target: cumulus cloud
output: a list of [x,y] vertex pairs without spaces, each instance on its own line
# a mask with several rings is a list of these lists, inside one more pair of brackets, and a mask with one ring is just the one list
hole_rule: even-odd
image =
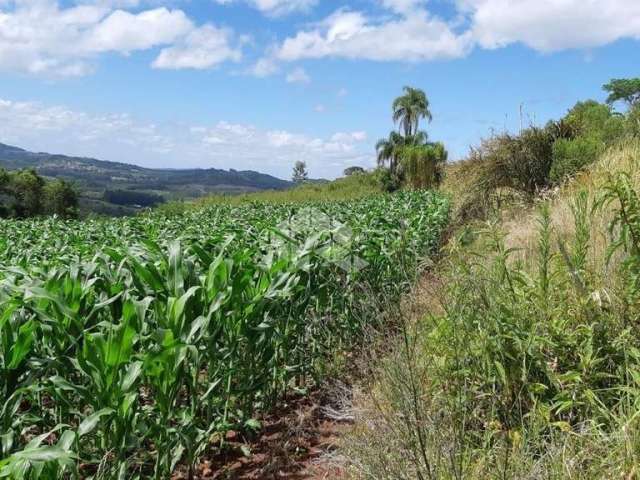
[[345,167],[354,164],[373,165],[372,148],[366,141],[368,137],[364,131],[340,132],[325,137],[313,136],[281,129],[261,129],[253,125],[220,121],[211,125],[161,124],[141,121],[127,114],[92,115],[62,106],[50,106],[29,102],[17,102],[0,98],[0,142],[12,144],[33,150],[94,157],[152,167],[181,167],[253,169],[287,178],[294,162],[302,158],[307,162],[314,176],[332,177],[340,175]]
[[92,72],[96,57],[107,52],[114,52],[126,55],[132,52],[165,46],[156,62],[157,66],[168,68],[205,68],[226,60],[234,60],[240,57],[238,48],[231,45],[234,39],[232,32],[207,25],[198,28],[182,10],[162,7],[143,10],[135,13],[119,8],[135,6],[138,2],[128,1],[98,1],[79,4],[63,8],[54,0],[21,0],[17,1],[0,2],[0,70],[63,76],[83,75]]
[[304,69],[299,67],[293,70],[287,74],[286,79],[287,83],[298,83],[307,84],[311,82],[311,79]]
[[169,47],[162,49],[156,60],[152,64],[154,68],[173,69],[182,69],[186,68],[199,69],[207,69],[226,61],[240,61],[242,54],[241,50],[231,46],[232,32],[227,29],[219,29],[211,25],[206,25],[200,28],[193,30],[179,42]]
[[635,0],[459,0],[457,4],[461,12],[470,18],[472,34],[476,42],[484,48],[498,48],[513,43],[520,42],[536,50],[547,52],[575,48],[585,48],[601,46],[623,38],[640,38],[640,2]]
[[214,0],[218,3],[224,5],[243,1],[267,15],[272,16],[280,16],[301,11],[308,11],[319,2],[317,0]]
[[378,5],[390,13],[380,16],[370,13],[342,8],[322,20],[284,39],[269,54],[270,61],[291,62],[303,59],[317,59],[330,57],[379,61],[397,61],[416,62],[464,57],[475,48],[496,49],[515,43],[522,43],[535,50],[545,52],[577,48],[594,48],[625,38],[640,39],[640,2],[636,0],[510,0],[452,0],[456,11],[449,20],[433,14],[426,0],[378,0]]
[[410,16],[397,16],[387,21],[379,22],[361,12],[342,9],[335,12],[310,30],[304,30],[284,40],[275,51],[275,58],[282,61],[293,61],[309,58],[335,57],[384,61],[422,61],[463,56],[468,52],[472,44],[469,32],[458,36],[449,24],[423,10],[417,10]]

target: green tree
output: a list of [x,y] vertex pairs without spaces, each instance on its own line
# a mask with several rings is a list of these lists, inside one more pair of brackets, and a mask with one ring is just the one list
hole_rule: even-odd
[[65,218],[73,218],[77,216],[78,210],[78,193],[70,183],[63,180],[58,179],[46,183],[43,189],[44,201],[44,209],[47,214],[56,214]]
[[308,173],[307,169],[306,162],[298,160],[294,164],[292,176],[292,181],[296,183],[302,183],[308,179]]
[[37,174],[34,169],[27,169],[14,172],[10,174],[9,188],[8,189],[13,199],[13,203],[11,206],[12,215],[18,217],[29,217],[41,214],[43,210],[43,191],[45,184],[45,180]]
[[404,94],[394,100],[392,106],[394,122],[398,123],[403,131],[405,137],[409,137],[418,132],[420,119],[426,119],[430,122],[433,118],[429,108],[429,102],[424,91],[406,85],[403,90]]
[[357,166],[353,166],[346,168],[343,172],[344,176],[348,176],[365,173],[365,169],[363,167]]
[[626,102],[630,107],[636,104],[640,101],[640,78],[633,78],[631,79],[613,79],[608,83],[603,86],[603,89],[609,93],[609,95],[606,101],[609,105],[621,100]]
[[388,138],[380,139],[376,144],[377,160],[378,166],[383,167],[388,161],[389,169],[394,174],[398,165],[399,156],[402,148],[405,144],[405,137],[398,133],[399,132],[391,131]]

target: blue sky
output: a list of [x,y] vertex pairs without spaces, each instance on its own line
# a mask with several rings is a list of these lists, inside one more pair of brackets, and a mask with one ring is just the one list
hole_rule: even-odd
[[600,86],[613,77],[638,76],[638,50],[640,35],[640,0],[623,0],[291,0],[0,0],[0,141],[35,150],[82,155],[155,167],[204,167],[254,169],[287,178],[294,160],[306,160],[313,177],[335,178],[348,165],[374,166],[374,143],[393,128],[389,105],[405,84],[425,89],[435,118],[427,128],[432,139],[444,141],[454,161],[493,130],[518,129],[519,109],[522,104],[526,123],[542,123],[560,116],[578,100],[605,98]]

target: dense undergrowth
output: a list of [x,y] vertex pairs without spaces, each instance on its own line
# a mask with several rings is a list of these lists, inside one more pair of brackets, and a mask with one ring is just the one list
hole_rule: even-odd
[[[528,135],[539,137],[540,131],[529,131],[514,141],[503,137],[482,148],[484,157],[454,167],[444,187],[460,193],[455,208],[460,227],[445,249],[446,254],[438,266],[438,280],[418,294],[427,296],[430,308],[416,319],[402,318],[403,327],[397,347],[379,364],[377,379],[361,403],[360,420],[344,445],[355,478],[379,479],[494,478],[620,478],[631,479],[640,476],[640,329],[640,144],[626,133],[610,146],[599,143],[597,156],[570,170],[573,178],[550,190],[530,189],[528,184],[506,183],[497,166],[514,157],[503,155],[504,148],[530,155]],[[545,168],[539,187],[553,187],[554,148],[545,149],[546,158],[530,157],[534,169]],[[470,198],[487,200],[472,212]],[[477,179],[496,180],[469,188]]]
[[433,192],[407,192],[352,201],[287,204],[253,203],[234,207],[214,204],[173,216],[161,211],[128,219],[65,221],[56,218],[3,222],[0,247],[0,478],[26,479],[91,478],[169,478],[179,465],[191,475],[199,458],[223,446],[226,430],[259,430],[257,417],[288,392],[302,392],[321,378],[335,356],[358,343],[364,328],[374,328],[379,304],[393,305],[407,286],[406,272],[415,271],[422,256],[433,250],[448,219],[448,200]]

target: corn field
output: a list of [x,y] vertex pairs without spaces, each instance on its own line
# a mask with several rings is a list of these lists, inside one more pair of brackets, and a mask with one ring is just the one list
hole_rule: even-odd
[[274,406],[285,394],[304,391],[318,381],[332,354],[349,350],[373,321],[381,298],[392,302],[408,285],[408,275],[435,248],[448,217],[448,200],[431,192],[406,192],[391,196],[378,196],[356,201],[289,205],[212,206],[174,217],[155,212],[126,219],[64,221],[56,218],[1,222],[0,239],[0,478],[30,479],[87,478],[169,478],[179,465],[190,474],[201,457],[222,445],[226,430],[259,430],[259,414]]

